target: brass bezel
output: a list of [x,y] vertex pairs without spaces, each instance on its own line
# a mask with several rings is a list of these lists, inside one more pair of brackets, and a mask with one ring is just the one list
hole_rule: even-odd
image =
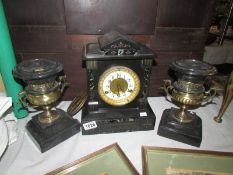
[[[98,93],[101,99],[108,104],[114,106],[122,106],[128,104],[134,100],[137,96],[139,94],[140,88],[140,80],[137,74],[131,69],[127,67],[123,66],[113,66],[105,71],[100,77],[98,85]],[[104,81],[107,77],[110,74],[117,71],[121,71],[129,73],[128,74],[132,76],[135,86],[134,91],[127,97],[123,99],[118,100],[109,98],[104,92],[103,89],[103,85]]]

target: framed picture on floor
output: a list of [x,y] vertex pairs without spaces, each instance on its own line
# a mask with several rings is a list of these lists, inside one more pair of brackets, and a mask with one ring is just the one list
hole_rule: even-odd
[[47,174],[48,175],[139,175],[139,174],[133,166],[132,164],[121,149],[117,143],[115,143],[95,152],[84,157],[57,169]]
[[220,152],[208,151],[195,150],[191,150],[172,148],[153,147],[143,146],[142,148],[143,170],[143,175],[233,175],[233,153]]

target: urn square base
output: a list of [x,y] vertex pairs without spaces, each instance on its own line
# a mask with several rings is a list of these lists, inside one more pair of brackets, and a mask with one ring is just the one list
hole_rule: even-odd
[[158,135],[172,139],[183,143],[198,147],[200,147],[200,146],[202,139],[202,122],[200,118],[194,113],[192,113],[193,118],[192,122],[188,123],[181,123],[172,117],[172,110],[177,110],[179,109],[172,108],[170,109],[168,109],[164,110],[159,126],[158,131]]
[[67,114],[67,113],[60,109],[56,109],[60,116],[60,118],[55,121],[51,124],[43,124],[39,122],[38,118],[39,114],[35,116],[27,123],[26,128],[29,134],[33,141],[42,153],[48,150],[69,138],[80,131],[81,124],[77,121],[79,120],[74,119]]

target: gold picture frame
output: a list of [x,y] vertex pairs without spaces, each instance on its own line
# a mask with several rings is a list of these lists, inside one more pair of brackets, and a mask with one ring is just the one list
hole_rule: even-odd
[[127,157],[117,143],[113,143],[115,144],[110,145],[95,152],[66,165],[59,168],[51,172],[47,173],[47,175],[100,175],[139,175],[139,174]]
[[174,148],[153,147],[147,146],[143,146],[142,149],[143,171],[143,175],[233,175],[233,153],[223,152],[210,151],[196,150],[190,150]]

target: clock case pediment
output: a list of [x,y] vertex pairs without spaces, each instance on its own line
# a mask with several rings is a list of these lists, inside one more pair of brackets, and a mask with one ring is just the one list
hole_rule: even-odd
[[[89,131],[83,130],[82,134],[88,134],[107,133],[139,130],[148,130],[154,128],[155,116],[148,103],[147,99],[149,84],[151,69],[156,56],[152,50],[144,45],[131,40],[117,32],[110,32],[98,38],[98,43],[89,43],[85,46],[82,57],[82,65],[87,71],[88,99],[82,111],[82,123],[86,123],[89,121],[99,121],[98,125],[103,125],[103,129],[93,129]],[[98,84],[100,76],[109,68],[113,66],[124,66],[133,70],[138,76],[140,80],[141,88],[137,97],[129,104],[121,106],[111,106],[104,102],[100,97],[98,93]],[[122,126],[125,122],[115,123],[115,121],[127,121],[129,120],[133,121],[128,125],[132,127],[123,128]],[[110,125],[104,125],[111,121],[114,126],[120,125],[114,130],[111,129]],[[149,115],[145,117],[140,117],[141,112],[145,112]],[[141,121],[139,122],[142,124],[136,124],[139,120],[139,116]],[[143,126],[145,121],[148,125]]]
[[85,64],[86,61],[91,61],[91,60],[95,61],[120,60],[124,59],[123,60],[127,59],[132,60],[141,60],[148,59],[153,61],[154,63],[154,57],[155,59],[156,55],[151,49],[144,45],[138,42],[133,41],[121,34],[117,32],[110,32],[98,38],[98,43],[88,43],[84,48],[84,49],[82,57],[82,62],[84,63],[83,67],[86,67]]
[[117,32],[109,32],[103,36],[99,37],[98,41],[100,49],[103,51],[104,51],[105,55],[134,55],[140,48],[137,43],[131,40]]

